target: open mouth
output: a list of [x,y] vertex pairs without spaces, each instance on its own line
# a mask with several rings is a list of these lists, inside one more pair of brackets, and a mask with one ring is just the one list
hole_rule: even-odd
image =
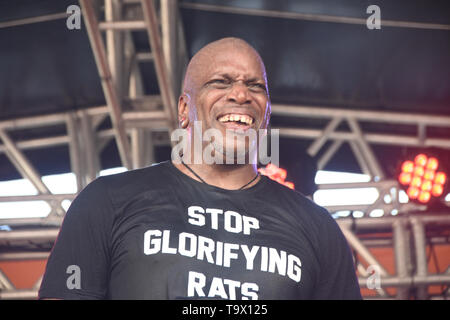
[[229,113],[231,114],[226,114],[219,117],[218,118],[217,120],[228,127],[237,128],[241,127],[243,128],[247,128],[253,124],[254,120],[251,116],[242,114],[237,114]]

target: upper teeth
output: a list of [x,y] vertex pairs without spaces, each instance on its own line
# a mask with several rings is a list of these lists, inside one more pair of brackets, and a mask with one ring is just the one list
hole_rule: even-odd
[[221,116],[218,120],[223,123],[223,122],[234,121],[232,122],[237,121],[245,123],[248,125],[252,124],[253,122],[253,118],[249,116],[245,115],[237,114],[226,114],[228,115]]

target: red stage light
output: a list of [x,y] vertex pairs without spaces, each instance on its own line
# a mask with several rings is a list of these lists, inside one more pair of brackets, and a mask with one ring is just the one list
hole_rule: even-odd
[[435,185],[434,184],[431,190],[431,194],[435,197],[438,197],[442,195],[443,191],[443,186],[439,184]]
[[423,154],[420,154],[416,156],[414,162],[416,166],[422,166],[422,167],[426,165],[428,160],[427,156]]
[[431,196],[430,192],[426,191],[422,191],[422,193],[421,191],[418,197],[418,200],[423,203],[427,203],[430,200]]
[[288,182],[283,183],[289,188],[292,189],[294,189],[294,183],[288,181]]
[[403,172],[412,173],[414,169],[414,163],[411,161],[405,161],[402,166],[402,170]]
[[426,169],[435,171],[435,169],[436,171],[439,165],[439,161],[436,158],[432,157],[430,158],[429,158],[426,165]]
[[433,185],[432,181],[428,180],[426,180],[422,183],[421,188],[421,190],[424,191],[430,191],[432,189]]
[[433,180],[435,176],[435,171],[433,170],[429,170],[425,171],[423,178],[426,180]]
[[420,187],[422,183],[422,179],[420,177],[416,176],[415,175],[412,179],[412,180],[410,184],[411,186],[419,188]]
[[407,194],[410,199],[417,199],[418,195],[419,197],[420,190],[416,187],[409,187],[407,191]]
[[434,180],[434,183],[444,185],[446,181],[446,174],[443,172],[437,172]]
[[413,161],[408,160],[403,162],[401,166],[401,172],[398,177],[399,183],[404,186],[408,196],[411,200],[416,200],[424,204],[428,203],[431,199],[431,197],[440,197],[444,192],[444,186],[447,181],[447,177],[446,173],[442,171],[436,172],[439,167],[439,162],[437,158],[428,156],[424,154],[418,154]]
[[287,176],[287,171],[284,169],[280,168],[275,165],[270,163],[265,168],[261,168],[257,170],[263,175],[267,176],[271,179],[277,182],[286,186],[291,189],[295,189],[294,183],[285,180]]
[[412,177],[411,173],[407,172],[402,172],[399,177],[399,182],[403,185],[409,185],[411,183]]
[[418,176],[422,177],[423,176],[425,172],[424,167],[420,166],[416,166],[414,169],[414,175],[417,176]]

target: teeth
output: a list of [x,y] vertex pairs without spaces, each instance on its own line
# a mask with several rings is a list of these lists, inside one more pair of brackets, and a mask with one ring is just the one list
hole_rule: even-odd
[[250,125],[253,123],[253,119],[250,117],[246,115],[228,114],[219,118],[218,120],[223,123],[226,122],[240,122]]

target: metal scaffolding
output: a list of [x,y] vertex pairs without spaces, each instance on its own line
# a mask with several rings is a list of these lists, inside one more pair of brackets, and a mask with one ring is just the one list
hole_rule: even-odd
[[[103,6],[94,6],[91,0],[80,0],[84,19],[107,105],[75,111],[0,121],[0,153],[4,153],[22,176],[33,184],[38,191],[36,196],[0,196],[0,202],[33,201],[40,200],[48,202],[52,209],[50,214],[43,218],[9,219],[0,220],[0,225],[10,225],[11,231],[0,231],[0,261],[46,259],[57,234],[65,213],[61,204],[63,200],[73,200],[77,194],[53,194],[43,182],[42,178],[24,154],[24,150],[49,148],[63,145],[68,146],[72,172],[76,175],[77,193],[100,174],[100,153],[113,138],[117,144],[122,165],[129,169],[144,167],[154,162],[154,145],[170,145],[169,134],[177,125],[176,98],[181,86],[181,77],[187,61],[187,54],[183,26],[180,22],[178,1],[126,0],[121,1],[105,0]],[[446,215],[429,212],[426,207],[399,201],[400,188],[397,182],[386,176],[372,147],[376,145],[394,145],[450,149],[450,137],[427,136],[428,128],[450,128],[450,117],[386,112],[353,110],[306,106],[272,104],[272,115],[306,120],[327,119],[327,124],[316,128],[288,127],[278,128],[281,136],[307,140],[310,144],[306,152],[315,157],[323,150],[317,164],[319,169],[324,168],[344,143],[348,143],[362,171],[371,177],[371,181],[366,183],[319,185],[319,189],[332,189],[370,187],[378,190],[379,198],[371,205],[338,206],[326,207],[331,213],[346,210],[363,212],[363,219],[346,218],[337,220],[351,247],[360,258],[357,262],[360,287],[365,287],[372,278],[370,267],[376,266],[380,276],[379,286],[374,289],[379,298],[407,299],[413,289],[417,298],[428,299],[428,285],[450,285],[450,273],[431,274],[428,269],[426,251],[427,243],[449,244],[450,208]],[[36,298],[41,277],[31,289],[16,289],[6,275],[0,271],[0,299]],[[11,133],[17,130],[65,125],[66,134],[16,141],[11,138]],[[154,62],[160,95],[144,95],[141,70],[143,61]],[[387,131],[382,133],[366,132],[362,123],[378,123],[415,126],[418,135],[411,136]],[[395,274],[390,274],[368,249],[383,246],[393,249],[396,270]],[[137,52],[131,35],[133,31],[147,32],[151,52]],[[218,10],[222,8],[208,7],[185,3],[183,7],[202,10]],[[384,217],[372,218],[368,215],[375,209],[383,209]],[[397,287],[396,296],[389,295],[386,288]],[[349,131],[337,130],[342,122],[348,125]],[[374,239],[363,236],[378,233],[385,235]],[[104,123],[109,117],[111,125],[105,128]],[[61,15],[52,15],[49,19],[61,19]],[[37,19],[18,24],[46,21]],[[394,211],[399,213],[395,216],[389,214]]]

